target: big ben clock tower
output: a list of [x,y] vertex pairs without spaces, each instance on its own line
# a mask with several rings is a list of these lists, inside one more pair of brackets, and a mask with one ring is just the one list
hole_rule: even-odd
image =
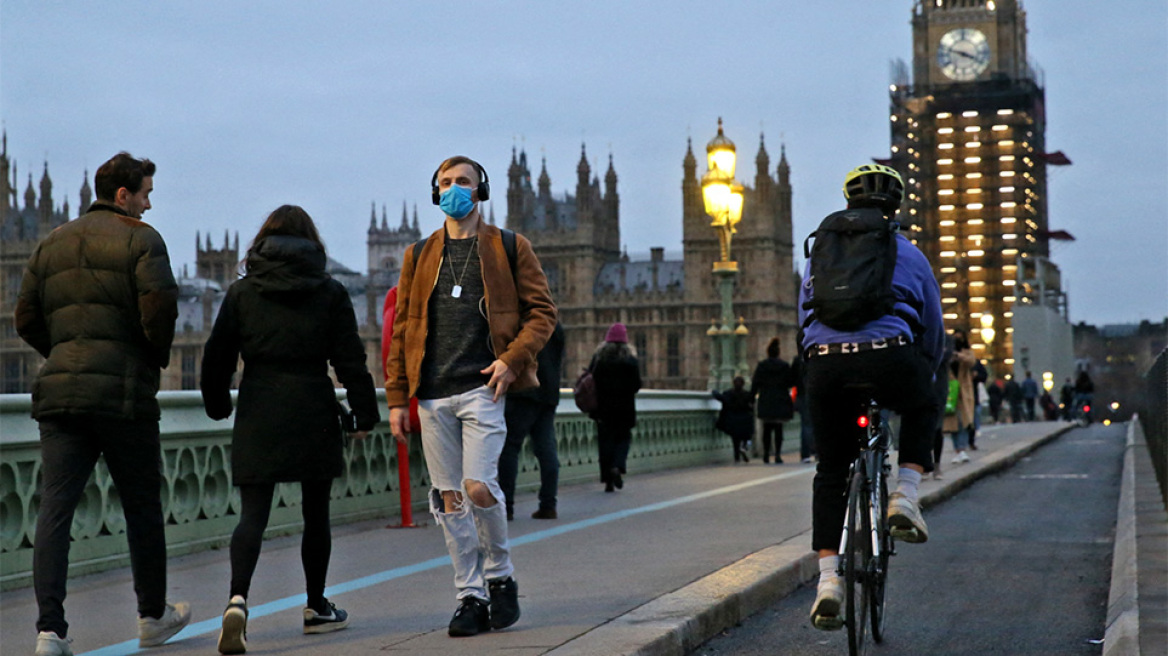
[[[1044,90],[1041,72],[1026,57],[1026,16],[1021,0],[917,0],[913,5],[912,25],[913,39],[912,80],[903,61],[895,67],[890,95],[891,155],[888,161],[905,177],[907,197],[900,220],[931,261],[941,288],[946,327],[969,330],[976,354],[1002,374],[1016,367],[1014,348],[1015,305],[1045,304],[1066,315],[1058,270],[1049,260],[1046,190],[1046,165],[1069,163],[1060,153],[1046,154]],[[1042,285],[1031,285],[1041,270]]]

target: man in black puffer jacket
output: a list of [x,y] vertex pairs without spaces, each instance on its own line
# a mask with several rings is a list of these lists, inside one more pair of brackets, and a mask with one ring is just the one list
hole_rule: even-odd
[[94,175],[97,200],[81,217],[56,229],[36,247],[26,268],[15,313],[15,325],[22,338],[46,358],[33,388],[33,413],[41,432],[42,487],[34,547],[34,585],[39,609],[37,654],[70,654],[63,602],[66,592],[70,532],[74,512],[99,456],[103,455],[123,506],[138,605],[140,646],[160,645],[190,622],[189,604],[166,604],[166,547],[160,494],[162,481],[158,394],[161,368],[167,365],[177,317],[177,290],[165,244],[156,230],[139,219],[150,203],[155,165],[122,152],[103,164]]

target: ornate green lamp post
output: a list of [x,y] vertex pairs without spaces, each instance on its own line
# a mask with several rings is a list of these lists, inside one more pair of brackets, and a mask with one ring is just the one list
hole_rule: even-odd
[[[710,389],[724,390],[729,388],[735,375],[745,370],[745,342],[748,330],[742,321],[735,330],[732,296],[739,265],[731,257],[731,241],[742,215],[743,203],[742,186],[735,182],[736,149],[734,143],[724,136],[721,117],[718,119],[718,135],[707,144],[708,171],[701,180],[705,211],[712,218],[711,225],[717,232],[720,245],[720,260],[713,262],[713,270],[721,301],[720,325],[712,325],[707,333],[712,339],[710,376],[708,384]],[[736,350],[735,341],[739,341],[743,344]]]

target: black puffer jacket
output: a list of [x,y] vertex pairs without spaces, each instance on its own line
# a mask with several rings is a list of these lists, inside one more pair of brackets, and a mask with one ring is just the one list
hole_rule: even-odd
[[177,290],[164,240],[152,226],[128,216],[115,206],[100,202],[93,204],[83,216],[56,229],[36,247],[27,265],[15,313],[15,325],[22,338],[46,358],[33,389],[33,417],[38,419],[71,414],[93,414],[133,420],[159,419],[160,412],[156,397],[159,387],[160,369],[167,366],[177,317]]
[[309,239],[274,235],[255,245],[248,254],[249,275],[230,286],[205,349],[202,370],[202,389],[207,415],[219,420],[231,415],[230,384],[240,355],[244,364],[232,445],[232,474],[235,485],[246,484],[331,479],[343,473],[343,445],[333,384],[327,373],[329,363],[346,391],[360,431],[371,429],[379,420],[379,411],[352,305],[344,287],[325,273],[326,253]]

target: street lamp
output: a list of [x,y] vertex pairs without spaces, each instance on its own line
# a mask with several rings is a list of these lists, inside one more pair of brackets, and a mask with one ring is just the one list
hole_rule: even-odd
[[[707,160],[708,170],[701,180],[705,211],[711,218],[711,225],[718,233],[721,258],[712,265],[721,300],[720,326],[712,326],[707,332],[713,340],[708,388],[722,390],[729,388],[735,375],[745,375],[745,340],[749,332],[742,321],[735,330],[732,297],[738,265],[732,258],[731,243],[743,211],[743,187],[734,180],[736,161],[736,146],[724,135],[721,118],[718,119],[718,134],[707,145]],[[739,363],[735,363],[735,340],[741,341]]]
[[983,313],[980,318],[981,327],[980,332],[981,337],[986,346],[986,353],[987,367],[992,371],[996,361],[992,347],[996,332],[993,327],[994,321],[994,316],[989,313]]

